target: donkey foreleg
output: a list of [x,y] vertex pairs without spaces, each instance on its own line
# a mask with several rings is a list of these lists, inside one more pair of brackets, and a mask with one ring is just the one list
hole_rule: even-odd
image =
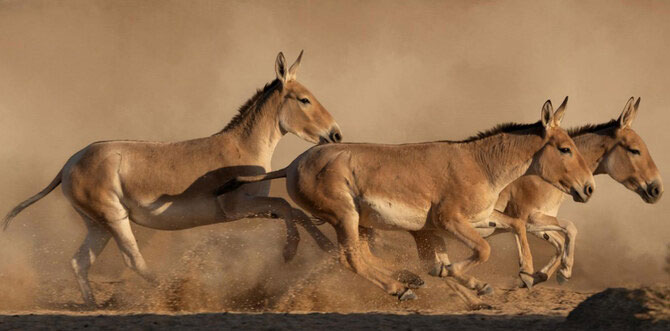
[[[522,219],[511,217],[501,212],[494,210],[489,219],[485,221],[490,226],[514,232],[516,246],[519,259],[519,276],[525,286],[530,289],[535,284],[546,280],[546,275],[543,273],[534,273],[533,259],[527,237],[526,222]],[[480,224],[485,222],[479,222]]]
[[572,270],[574,263],[574,258],[576,238],[578,232],[576,227],[573,222],[570,221],[539,213],[534,213],[530,218],[529,231],[559,231],[565,233],[565,249],[561,257],[562,268],[559,271],[559,276],[563,278],[558,280],[559,282],[566,281],[570,279],[572,275]]
[[490,256],[490,246],[487,241],[483,239],[473,227],[471,223],[465,219],[454,217],[450,218],[442,218],[433,223],[438,226],[439,230],[434,231],[435,235],[446,236],[445,230],[451,233],[473,250],[473,255],[461,261],[451,263],[446,269],[449,276],[453,277],[463,285],[471,289],[475,290],[481,295],[489,294],[493,292],[493,288],[488,284],[478,280],[474,277],[465,274],[468,270],[477,265],[486,262]]
[[555,252],[548,263],[539,271],[547,275],[547,278],[551,278],[561,264],[562,256],[565,250],[564,245],[565,241],[563,235],[557,232],[553,231],[528,231],[539,238],[548,242],[555,248]]
[[324,235],[311,223],[311,219],[302,211],[294,208],[285,200],[281,198],[233,194],[225,194],[216,198],[224,213],[226,218],[231,219],[254,218],[275,218],[284,220],[287,228],[287,242],[283,250],[283,256],[286,262],[291,261],[297,252],[300,236],[296,226],[296,222],[305,228],[323,250],[330,251],[334,250],[334,246],[330,240]]
[[224,213],[226,218],[231,219],[254,218],[276,218],[284,220],[287,230],[287,242],[283,250],[283,255],[285,262],[291,261],[297,252],[297,248],[300,240],[299,233],[293,219],[293,209],[288,202],[281,198],[234,194],[224,194],[217,197],[217,200]]

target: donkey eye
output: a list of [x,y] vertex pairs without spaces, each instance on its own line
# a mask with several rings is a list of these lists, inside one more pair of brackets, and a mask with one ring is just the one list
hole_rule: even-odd
[[627,150],[631,153],[635,155],[640,155],[640,151],[637,149],[631,148],[627,148]]
[[558,150],[563,154],[571,154],[571,149],[569,148],[563,148],[559,147]]
[[298,99],[301,103],[306,104],[310,104],[310,103],[309,99],[305,98],[300,98]]

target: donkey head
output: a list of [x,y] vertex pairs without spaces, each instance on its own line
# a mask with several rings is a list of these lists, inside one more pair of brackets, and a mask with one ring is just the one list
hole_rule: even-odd
[[663,186],[660,174],[643,140],[631,127],[631,125],[637,113],[640,101],[639,97],[635,103],[632,96],[628,101],[617,121],[618,125],[613,134],[615,142],[613,146],[605,155],[601,163],[602,171],[607,173],[615,180],[621,183],[629,189],[639,194],[646,203],[654,203],[659,200],[663,192]]
[[325,143],[332,142],[336,143],[342,141],[342,135],[338,125],[330,114],[319,102],[310,91],[296,80],[296,76],[303,54],[302,50],[296,61],[287,69],[284,55],[280,52],[277,57],[275,67],[277,79],[282,85],[281,94],[281,104],[278,114],[279,123],[282,133],[290,132],[307,141],[314,143]]
[[544,138],[545,144],[534,156],[532,165],[536,174],[562,191],[571,195],[576,202],[587,202],[594,190],[595,185],[592,173],[573,141],[565,130],[559,126],[565,112],[568,99],[567,97],[555,112],[550,100],[546,101],[542,108],[541,121],[544,128]]

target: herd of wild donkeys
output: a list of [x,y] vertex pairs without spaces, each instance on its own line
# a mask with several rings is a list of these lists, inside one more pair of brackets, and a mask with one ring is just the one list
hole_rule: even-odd
[[[73,155],[44,190],[15,207],[4,220],[4,229],[17,214],[62,184],[62,191],[86,224],[87,235],[71,261],[85,304],[96,306],[88,279],[88,269],[113,236],[127,265],[149,281],[157,280],[144,261],[130,227],[130,221],[153,229],[175,230],[248,218],[281,218],[287,226],[287,243],[282,254],[288,262],[295,254],[300,240],[296,224],[302,225],[324,251],[336,248],[315,225],[325,221],[335,227],[341,263],[402,301],[417,298],[412,290],[423,285],[421,278],[407,271],[393,271],[371,252],[370,243],[376,229],[410,231],[416,242],[420,259],[431,275],[445,278],[480,295],[493,292],[492,286],[466,274],[470,268],[487,260],[491,249],[485,238],[498,230],[514,232],[519,253],[521,279],[527,288],[546,280],[558,269],[557,277],[560,282],[571,278],[577,229],[572,222],[555,217],[566,192],[579,202],[586,202],[595,190],[593,175],[605,173],[652,204],[660,199],[663,189],[661,178],[642,138],[631,127],[641,99],[629,99],[618,119],[567,131],[559,127],[567,106],[567,97],[555,111],[550,100],[543,105],[539,122],[528,124],[504,124],[464,140],[393,145],[343,142],[339,125],[311,93],[295,79],[302,55],[288,68],[281,52],[275,63],[276,79],[252,96],[223,130],[209,137],[172,143],[133,141],[109,141],[93,143]],[[288,132],[317,145],[304,152],[286,168],[267,173],[276,144]],[[527,231],[553,244],[556,253],[542,270],[534,272]],[[449,261],[444,239],[450,233],[473,250],[473,256],[458,262]],[[293,201],[313,216],[293,207],[284,199],[269,196],[269,179],[286,177],[286,188]]]

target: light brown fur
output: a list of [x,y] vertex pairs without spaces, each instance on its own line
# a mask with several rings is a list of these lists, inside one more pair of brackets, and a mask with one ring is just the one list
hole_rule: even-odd
[[[656,203],[663,194],[663,186],[660,174],[643,140],[631,127],[638,110],[640,98],[634,104],[634,99],[630,98],[618,119],[598,126],[588,126],[568,131],[594,174],[608,174],[615,180],[636,193],[647,203]],[[560,264],[559,281],[565,281],[571,277],[574,260],[574,248],[577,230],[572,221],[556,218],[557,214],[565,195],[535,176],[524,176],[513,183],[502,192],[497,203],[496,209],[521,222],[521,226],[540,238],[549,241],[556,249],[556,254],[547,265],[540,270],[539,274],[535,274],[534,283],[544,281],[554,273]],[[532,271],[532,256],[520,256],[522,266],[528,266],[528,271]],[[566,236],[566,240],[558,234],[562,233]],[[524,242],[525,237],[519,240]]]
[[[593,177],[567,133],[559,127],[565,108],[565,103],[554,113],[551,104],[548,100],[543,107],[541,124],[503,126],[461,142],[434,142],[402,145],[344,144],[317,146],[303,153],[285,169],[287,190],[294,201],[313,215],[330,223],[336,229],[342,263],[391,294],[403,299],[414,298],[409,286],[393,278],[386,268],[376,263],[367,250],[359,246],[359,225],[366,228],[413,231],[426,231],[438,236],[453,234],[474,250],[474,255],[466,260],[442,265],[448,275],[454,277],[462,284],[481,293],[490,291],[490,286],[464,274],[472,267],[487,260],[491,251],[488,244],[471,225],[489,218],[499,194],[507,185],[524,174],[536,174],[581,201],[586,201],[593,190]],[[229,190],[242,183],[255,182],[279,175],[238,177],[235,185],[227,184]]]
[[[520,262],[520,276],[525,286],[529,287],[546,280],[561,266],[558,275],[560,283],[571,278],[574,261],[574,247],[578,228],[571,221],[555,217],[566,195],[538,176],[528,175],[518,179],[504,189],[500,195],[490,219],[476,224],[477,230],[483,237],[509,231],[515,234]],[[568,131],[594,175],[607,173],[614,179],[641,196],[645,202],[654,203],[661,197],[663,190],[662,179],[643,140],[631,127],[639,106],[640,98],[635,102],[631,97],[617,120],[595,126],[589,125]],[[418,247],[420,259],[429,267],[438,264],[445,258],[438,253],[447,250],[441,238],[426,231],[417,231],[412,233]],[[556,249],[555,256],[538,272],[533,274],[533,262],[526,235],[527,232],[551,243]],[[369,240],[375,235],[369,230],[366,234]]]
[[277,79],[261,90],[242,107],[239,113],[224,130],[210,137],[170,143],[160,142],[118,141],[96,142],[74,154],[47,188],[35,196],[23,202],[8,214],[4,222],[5,229],[16,214],[48,193],[61,183],[64,194],[84,220],[88,233],[79,250],[71,260],[85,303],[92,306],[96,303],[87,278],[90,266],[111,238],[115,238],[127,265],[148,280],[155,279],[140,253],[130,227],[130,221],[153,229],[176,230],[252,217],[276,217],[286,220],[289,238],[284,254],[287,259],[293,258],[298,241],[298,232],[293,220],[297,220],[326,250],[330,243],[301,211],[294,209],[283,199],[267,197],[270,183],[253,184],[223,198],[214,195],[216,188],[235,176],[264,173],[270,169],[272,153],[284,133],[290,132],[310,142],[337,142],[342,139],[339,127],[332,117],[306,88],[294,79],[303,53],[288,70],[283,54],[279,52],[275,67]]

